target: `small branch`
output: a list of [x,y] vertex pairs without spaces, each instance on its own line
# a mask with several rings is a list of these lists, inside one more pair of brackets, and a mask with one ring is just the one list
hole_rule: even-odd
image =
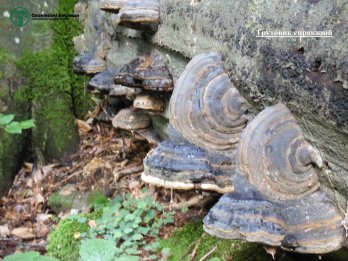
[[217,248],[217,246],[214,247],[206,254],[198,261],[203,261],[204,260],[212,254]]

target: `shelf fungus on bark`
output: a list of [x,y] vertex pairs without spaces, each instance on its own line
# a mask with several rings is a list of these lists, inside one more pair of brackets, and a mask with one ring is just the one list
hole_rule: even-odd
[[150,126],[151,124],[151,120],[149,116],[147,114],[140,110],[139,110],[132,107],[130,108],[126,108],[119,111],[115,117],[113,117],[112,121],[112,125],[116,128],[118,128],[128,130],[135,130],[144,129]]
[[164,97],[156,97],[151,95],[143,94],[139,94],[141,95],[137,95],[133,102],[133,106],[136,108],[144,110],[151,112],[163,112],[165,108],[166,104],[165,99]]
[[246,109],[244,105],[245,101],[241,96],[228,77],[224,69],[222,58],[220,54],[213,52],[197,55],[189,62],[176,84],[170,102],[170,122],[187,140],[201,147],[209,150],[226,151],[234,150],[239,140],[240,134],[247,122]]
[[151,151],[144,160],[144,171],[141,177],[144,182],[158,186],[169,188],[186,190],[197,189],[208,190],[224,193],[233,191],[230,175],[233,167],[232,157],[225,155],[213,156],[205,150],[184,140],[177,141],[167,140],[158,144],[158,146]]
[[92,77],[87,86],[87,89],[92,92],[96,92],[109,94],[112,89],[115,88],[115,83],[114,85],[113,78],[116,72],[113,70],[106,70],[100,73],[99,73]]
[[129,100],[134,100],[137,94],[141,93],[141,89],[137,88],[132,88],[120,85],[116,85],[114,82],[114,77],[116,70],[106,70],[93,76],[92,78],[89,82],[87,88],[90,92],[103,93],[108,94],[111,96],[123,96]]
[[114,80],[116,84],[120,84],[125,86],[142,88],[146,90],[152,91],[165,92],[169,92],[173,90],[173,79],[164,60],[161,55],[158,51],[154,49],[149,53],[144,56],[139,57],[133,60],[122,68],[120,70],[116,75]]
[[305,139],[300,127],[287,107],[280,103],[267,108],[258,114],[247,126],[242,133],[238,154],[238,171],[247,177],[250,183],[257,187],[266,196],[273,199],[293,199],[302,197],[316,191],[319,187],[319,178],[316,167],[322,167],[322,160],[320,155]]
[[103,0],[100,4],[100,9],[117,14],[117,23],[132,29],[137,29],[147,31],[157,31],[160,20],[160,5],[159,0]]
[[234,192],[223,195],[218,202],[210,211],[204,219],[204,230],[208,233],[222,238],[233,239],[240,239],[252,242],[257,242],[272,246],[279,246],[284,250],[302,253],[311,253],[320,254],[334,251],[342,247],[344,240],[344,230],[341,224],[342,217],[337,209],[323,191],[318,191],[295,200],[283,200],[274,202],[268,199],[255,187],[250,184],[243,175],[235,175],[233,182],[235,188]]
[[75,73],[80,74],[93,75],[102,72],[106,70],[106,61],[99,58],[94,57],[91,53],[83,53],[74,58],[73,63],[73,68]]

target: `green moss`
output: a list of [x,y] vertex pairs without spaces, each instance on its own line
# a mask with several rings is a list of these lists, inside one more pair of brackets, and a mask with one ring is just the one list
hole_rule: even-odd
[[107,205],[108,201],[107,197],[101,192],[99,191],[93,191],[88,194],[88,196],[87,201],[89,206],[95,208],[102,207]]
[[55,213],[59,213],[65,211],[69,209],[71,209],[75,195],[75,193],[72,193],[68,195],[60,195],[57,191],[50,196],[48,201],[48,205]]
[[[40,52],[32,53],[24,53],[22,57],[18,59],[16,63],[21,72],[26,77],[25,87],[18,99],[32,102],[32,118],[34,118],[37,124],[37,128],[33,131],[32,144],[35,154],[43,160],[58,160],[63,156],[65,152],[74,148],[78,140],[78,135],[74,120],[75,117],[82,117],[90,108],[92,104],[90,97],[84,93],[84,87],[88,77],[77,76],[73,71],[72,62],[77,53],[75,51],[72,38],[82,32],[82,28],[77,19],[66,19],[43,23],[34,30],[45,31],[49,29],[53,31],[51,47]],[[57,13],[71,13],[74,9],[75,1],[67,0],[60,0]]]
[[[260,261],[273,260],[270,256],[266,254],[262,246],[256,244],[235,240],[227,240],[221,239],[205,234],[201,240],[194,260],[198,260],[213,248],[216,246],[218,247],[210,257],[211,258],[217,257],[223,260],[243,261],[247,260]],[[181,260],[185,254],[188,254],[183,261],[188,259],[198,241],[204,232],[202,222],[196,222],[198,223],[186,224],[184,227],[176,229],[168,239],[163,239],[160,243],[162,248],[169,248],[172,254],[168,260]]]
[[80,239],[75,239],[74,235],[78,232],[80,233],[87,232],[89,228],[87,224],[78,222],[74,219],[66,218],[60,222],[54,231],[49,235],[47,249],[47,255],[66,261],[73,261],[78,260],[79,256],[79,249]]

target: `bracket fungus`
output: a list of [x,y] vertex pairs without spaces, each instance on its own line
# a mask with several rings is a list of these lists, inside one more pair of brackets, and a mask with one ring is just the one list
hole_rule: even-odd
[[149,116],[147,114],[140,110],[130,107],[132,108],[128,108],[120,110],[116,116],[112,118],[112,125],[116,128],[118,128],[128,130],[135,130],[144,129],[150,126],[151,124],[151,120]]
[[100,4],[100,8],[101,10],[117,14],[117,23],[132,29],[137,29],[147,31],[157,31],[160,20],[160,5],[159,0],[103,0]]
[[318,189],[319,185],[319,178],[316,167],[322,167],[322,160],[319,153],[306,141],[300,127],[287,107],[280,103],[267,108],[261,112],[247,125],[242,134],[239,146],[238,159],[238,171],[247,177],[250,183],[257,187],[263,194],[270,198],[279,199],[293,199],[302,197],[311,193]]
[[163,187],[184,190],[198,189],[215,191],[221,193],[231,192],[233,190],[230,175],[233,168],[233,158],[223,155],[219,157],[215,157],[205,150],[184,140],[167,140],[158,144],[158,146],[152,150],[144,160],[144,171],[141,177],[144,182]]
[[115,77],[115,83],[120,84],[125,86],[142,88],[146,90],[152,91],[165,92],[169,92],[173,90],[173,79],[164,60],[161,55],[157,50],[153,49],[152,51],[144,56],[139,57],[133,60],[122,68],[120,70]]
[[239,141],[240,134],[247,122],[245,103],[244,98],[239,93],[230,80],[225,72],[221,55],[215,52],[196,55],[189,63],[177,82],[170,101],[170,121],[174,128],[178,130],[187,140],[198,146],[209,150],[222,151],[230,151],[235,149],[236,145]]
[[241,239],[253,242],[257,242],[272,246],[279,246],[284,250],[302,253],[312,253],[321,254],[331,252],[337,250],[342,247],[345,240],[344,235],[344,230],[341,224],[342,218],[338,210],[324,192],[317,191],[300,199],[278,201],[274,202],[268,199],[255,187],[248,183],[245,177],[235,174],[233,182],[235,188],[234,192],[223,195],[218,202],[210,211],[204,219],[204,230],[209,234],[228,239]]
[[139,95],[137,95],[133,102],[133,106],[136,108],[152,112],[163,112],[165,109],[166,104],[164,98],[162,97],[157,97],[149,95],[141,94]]
[[132,88],[120,85],[116,85],[113,80],[116,70],[114,70],[110,69],[97,74],[94,76],[92,78],[89,82],[87,87],[88,91],[93,92],[109,94],[111,96],[123,96],[127,98],[129,100],[134,100],[137,94],[141,93],[141,89],[137,88]]
[[74,72],[78,74],[80,74],[93,75],[101,72],[106,70],[106,61],[99,58],[95,58],[91,53],[84,53],[79,55],[74,58],[73,63]]

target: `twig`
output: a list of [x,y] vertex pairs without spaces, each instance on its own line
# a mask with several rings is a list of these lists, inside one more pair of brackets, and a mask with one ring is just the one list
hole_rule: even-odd
[[58,188],[66,182],[72,178],[81,174],[82,173],[84,172],[81,170],[74,172],[73,174],[67,177],[61,181],[56,184],[54,189],[57,189]]
[[187,261],[191,261],[195,258],[197,251],[198,248],[202,239],[205,235],[205,233],[202,233],[201,237],[200,237],[195,246],[191,254],[191,258]]
[[216,250],[217,246],[214,246],[209,252],[202,257],[199,261],[203,261],[204,260],[209,256]]

